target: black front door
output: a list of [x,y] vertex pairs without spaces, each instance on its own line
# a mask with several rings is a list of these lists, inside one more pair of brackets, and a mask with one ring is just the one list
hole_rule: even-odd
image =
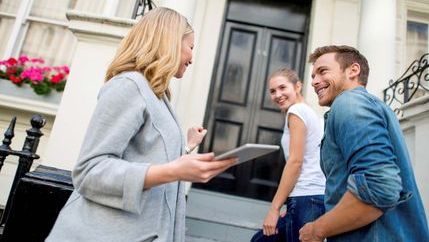
[[[246,143],[280,144],[284,121],[284,115],[271,103],[267,89],[267,79],[270,73],[279,68],[284,66],[292,68],[302,74],[303,68],[304,47],[306,38],[305,31],[301,32],[297,31],[300,26],[296,26],[290,30],[282,29],[278,26],[290,26],[293,19],[297,20],[308,21],[308,18],[303,18],[296,4],[282,6],[284,11],[293,13],[286,14],[276,6],[263,6],[259,4],[251,4],[247,1],[231,1],[229,6],[218,62],[212,84],[210,97],[206,111],[205,127],[209,128],[201,152],[213,151],[219,153]],[[284,165],[285,159],[283,153],[280,151],[252,161],[233,167],[206,184],[194,184],[195,187],[241,196],[265,200],[271,200],[276,190]],[[257,10],[254,15],[261,15],[260,10],[267,8],[271,9],[270,16],[261,21],[248,17],[249,11]],[[290,17],[289,24],[283,25],[275,21],[276,13]],[[265,21],[264,25],[256,24]]]

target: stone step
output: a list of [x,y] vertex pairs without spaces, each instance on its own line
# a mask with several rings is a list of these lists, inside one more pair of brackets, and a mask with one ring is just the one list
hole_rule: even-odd
[[245,198],[197,189],[192,188],[188,196],[187,213],[186,218],[187,230],[186,234],[190,238],[201,240],[188,240],[191,241],[199,241],[203,242],[207,241],[230,242],[248,242],[253,235],[261,226],[264,217],[271,203],[258,200]]

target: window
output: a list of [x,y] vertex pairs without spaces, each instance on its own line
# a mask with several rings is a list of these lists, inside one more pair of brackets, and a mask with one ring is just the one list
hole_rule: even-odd
[[424,54],[429,52],[429,22],[424,21],[420,19],[421,20],[415,19],[409,19],[407,22],[407,34],[406,39],[407,63],[411,63],[412,61],[420,58]]
[[77,0],[58,0],[54,1],[44,0],[23,1],[9,0],[4,0],[0,2],[0,28],[6,38],[2,38],[1,42],[0,53],[3,59],[25,55],[36,58],[41,58],[45,59],[47,65],[61,65],[70,64],[76,40],[72,33],[67,28],[68,22],[65,14],[68,9],[74,8]]
[[[406,59],[407,67],[416,60],[420,60],[421,57],[427,53],[429,53],[429,13],[418,12],[414,11],[408,11],[407,17],[406,30]],[[422,77],[429,75],[429,69],[425,69],[421,74],[422,75],[414,76],[410,79],[411,83],[415,84],[419,83],[418,88],[409,90],[409,95],[412,95],[411,99],[414,99],[426,95],[429,88],[429,83]],[[426,59],[427,62],[427,56]]]
[[21,0],[4,0],[0,2],[0,32],[2,33],[3,37],[4,38],[0,38],[0,54],[3,58],[3,55],[5,51],[7,43],[8,45],[8,40],[7,36],[11,35],[12,31],[20,4],[21,4]]
[[[3,38],[0,39],[0,59],[7,59],[11,57],[17,57],[24,55],[34,58],[42,58],[47,66],[59,66],[68,65],[70,66],[77,42],[76,38],[68,28],[68,21],[66,15],[66,11],[70,9],[97,15],[122,17],[129,18],[137,1],[105,0],[86,0],[82,1],[74,0],[0,0],[0,28]],[[25,107],[30,103],[36,101],[42,101],[49,105],[55,105],[60,102],[61,94],[51,92],[51,98],[43,97],[35,94],[30,90],[25,90],[24,85],[18,88],[6,81],[0,80],[0,102],[5,103],[9,106],[14,107],[22,106],[23,102]]]
[[[57,66],[70,65],[77,41],[74,36],[68,28],[68,21],[66,17],[66,11],[74,7],[76,0],[2,0],[0,3],[0,30],[4,37],[0,39],[0,58],[5,60],[11,57],[17,57],[24,55],[34,58],[41,58],[45,61],[44,65],[51,66]],[[53,92],[48,97],[37,95],[26,84],[19,87],[13,85],[10,81],[0,80],[0,88],[1,102],[13,107],[28,106],[29,101],[41,101],[49,105],[54,105],[59,103],[61,99],[61,93]]]
[[53,1],[49,0],[33,0],[33,4],[26,22],[25,31],[25,35],[22,39],[23,42],[22,47],[19,52],[22,54],[33,57],[42,57],[48,65],[70,65],[76,42],[75,38],[67,26],[66,10],[74,7],[75,1],[67,0],[57,0]]

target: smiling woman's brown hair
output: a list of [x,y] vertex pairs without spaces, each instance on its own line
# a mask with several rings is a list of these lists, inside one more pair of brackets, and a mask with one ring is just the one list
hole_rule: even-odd
[[137,71],[142,73],[148,81],[153,91],[158,98],[162,98],[165,94],[170,99],[169,82],[178,70],[180,63],[181,46],[183,37],[188,34],[193,33],[193,29],[185,18],[177,12],[168,8],[159,7],[152,10],[145,14],[121,42],[116,54],[113,60],[107,70],[105,78],[106,82],[114,76],[126,71]]
[[279,69],[274,72],[269,76],[268,81],[272,79],[274,77],[279,76],[283,76],[287,78],[287,80],[293,84],[296,84],[301,81],[300,80],[296,72],[288,68],[284,67]]

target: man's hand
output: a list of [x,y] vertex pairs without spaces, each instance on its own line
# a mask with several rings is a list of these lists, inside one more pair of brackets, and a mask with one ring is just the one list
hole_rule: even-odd
[[325,239],[316,235],[316,230],[315,226],[316,226],[314,222],[309,222],[311,223],[307,223],[300,229],[299,234],[300,234],[299,237],[300,241],[307,242],[321,242]]

